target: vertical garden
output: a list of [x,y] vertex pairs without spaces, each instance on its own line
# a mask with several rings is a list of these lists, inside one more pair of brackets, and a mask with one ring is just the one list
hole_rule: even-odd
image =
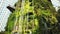
[[4,33],[5,34],[17,34],[15,33],[20,34],[60,34],[60,32],[59,25],[60,27],[59,22],[59,13],[55,11],[55,10],[50,1],[48,0],[18,0],[18,1],[15,6],[15,10],[13,12],[10,16],[7,23],[6,30]]

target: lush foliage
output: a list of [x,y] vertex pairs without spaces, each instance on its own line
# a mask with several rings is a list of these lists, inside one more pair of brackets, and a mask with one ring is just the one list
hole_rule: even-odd
[[[13,30],[15,25],[16,26],[17,24],[17,26],[21,26],[22,27],[17,29],[19,29],[19,31],[13,31],[15,32],[20,32],[20,34],[22,33],[23,34],[50,34],[48,33],[52,34],[50,33],[55,34],[54,31],[55,33],[57,29],[58,30],[56,26],[58,22],[57,17],[56,19],[56,14],[57,14],[54,9],[51,3],[52,2],[50,2],[47,0],[24,0],[24,2],[20,0],[19,0],[16,5],[16,9],[15,10],[10,16],[7,24],[6,31],[10,32],[10,34]],[[16,21],[16,20],[17,20],[18,21]],[[16,22],[16,25],[15,24]],[[52,31],[53,31],[53,32],[52,33]]]

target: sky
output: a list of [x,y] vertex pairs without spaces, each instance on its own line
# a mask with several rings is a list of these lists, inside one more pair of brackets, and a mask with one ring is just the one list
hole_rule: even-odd
[[8,18],[11,13],[7,8],[7,6],[14,6],[14,4],[19,0],[0,0],[0,32],[3,31],[5,31],[5,28],[7,24]]

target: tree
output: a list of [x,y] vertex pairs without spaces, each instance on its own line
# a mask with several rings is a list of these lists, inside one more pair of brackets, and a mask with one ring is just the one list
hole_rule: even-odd
[[[57,23],[58,23],[57,18],[56,18],[56,13],[52,5],[51,2],[48,1],[48,0],[24,0],[22,1],[22,0],[19,0],[18,3],[16,4],[16,8],[15,11],[11,14],[11,16],[9,17],[8,24],[7,24],[9,27],[8,26],[6,30],[10,32],[12,32],[14,26],[14,23],[16,23],[16,25],[15,26],[18,25],[18,26],[21,26],[21,28],[20,27],[18,29],[19,29],[18,31],[20,34],[49,34],[50,33],[51,34],[52,33],[52,34],[56,34],[54,32],[59,29],[56,28]],[[16,19],[17,19],[17,22],[16,22]],[[52,32],[52,31],[54,31]],[[19,1],[20,1],[20,2]],[[8,29],[8,30],[7,29]],[[57,32],[56,33],[57,33]]]

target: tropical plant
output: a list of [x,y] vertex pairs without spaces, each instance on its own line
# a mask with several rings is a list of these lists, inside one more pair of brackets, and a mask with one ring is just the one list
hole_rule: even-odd
[[[58,21],[57,21],[56,17],[56,13],[53,7],[52,6],[51,2],[50,2],[47,0],[19,0],[17,4],[16,5],[16,9],[15,10],[10,16],[7,24],[6,31],[9,31],[11,34],[12,31],[17,32],[21,34],[48,34],[48,31],[49,33],[51,29],[53,32],[53,29],[56,29],[55,25],[56,25]],[[19,26],[18,29],[18,31],[15,31],[14,28],[15,26]],[[44,33],[44,32],[45,32],[46,33]]]

